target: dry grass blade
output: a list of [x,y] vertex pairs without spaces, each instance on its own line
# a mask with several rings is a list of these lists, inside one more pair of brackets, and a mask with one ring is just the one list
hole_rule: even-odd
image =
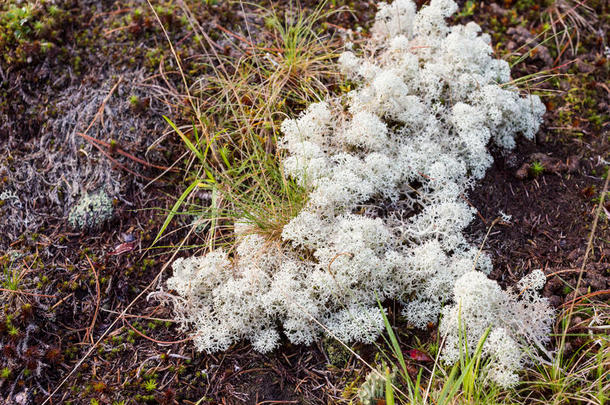
[[[566,48],[568,44],[574,57],[575,56],[580,42],[581,35],[580,30],[585,30],[589,32],[594,31],[594,26],[597,22],[597,18],[592,8],[586,5],[586,1],[570,0],[555,0],[551,6],[546,11],[549,15],[551,27],[555,35],[556,46],[558,51]],[[574,30],[573,34],[568,33],[570,30]],[[561,41],[559,38],[558,31],[561,35]],[[561,47],[562,42],[567,44]],[[576,41],[572,41],[575,35]],[[557,29],[559,25],[561,29]],[[560,54],[557,59],[559,61]]]
[[[610,175],[608,175],[605,181],[592,226],[584,256],[582,262],[578,278],[575,289],[577,293],[581,284],[583,275],[587,261],[593,245],[593,241],[597,227],[598,222],[604,205],[604,200],[607,194],[610,180]],[[563,332],[559,350],[562,351],[565,346],[565,339],[576,301],[574,299],[569,307]]]

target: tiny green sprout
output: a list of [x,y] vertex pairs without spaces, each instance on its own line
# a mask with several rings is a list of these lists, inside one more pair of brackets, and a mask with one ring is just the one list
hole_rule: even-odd
[[35,31],[37,35],[41,33],[44,28],[44,24],[40,21],[36,21],[33,25],[34,31]]
[[91,399],[90,401],[90,405],[99,405],[99,401],[96,399]]
[[8,327],[8,332],[9,336],[13,337],[17,337],[19,335],[19,331],[15,326],[11,325],[7,325]]
[[157,387],[157,383],[155,380],[151,379],[149,380],[147,380],[144,384],[144,389],[149,392],[155,391]]
[[544,167],[540,162],[536,161],[532,163],[530,167],[530,174],[535,178],[540,176],[544,171]]
[[49,15],[54,16],[58,15],[60,11],[60,10],[57,6],[53,5],[51,5],[48,10]]
[[137,107],[139,103],[139,97],[136,95],[131,95],[129,98],[129,102],[132,107]]
[[11,374],[11,370],[7,367],[4,367],[0,372],[0,378],[5,379],[6,379],[10,378]]

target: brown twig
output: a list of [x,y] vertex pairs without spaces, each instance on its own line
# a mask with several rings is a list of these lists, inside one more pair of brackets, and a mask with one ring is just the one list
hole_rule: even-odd
[[605,197],[607,193],[610,179],[610,176],[607,176],[599,201],[586,248],[584,255],[575,289],[574,288],[575,298],[569,302],[570,306],[567,312],[567,316],[560,344],[560,353],[562,353],[565,343],[566,336],[570,323],[574,307],[578,299],[582,299],[596,295],[599,295],[610,292],[610,291],[600,291],[579,297],[576,296],[578,293],[587,261],[589,255],[592,249],[594,236],[596,231],[598,222],[604,202]]
[[215,27],[221,30],[231,36],[247,44],[253,49],[257,49],[270,52],[282,52],[282,50],[278,48],[271,48],[259,47],[255,46],[252,42],[242,36],[236,34],[216,23]]
[[116,147],[115,146],[114,150],[112,145],[106,142],[95,138],[80,132],[76,133],[87,140],[95,143],[105,147],[109,149],[112,149],[118,153],[136,162],[146,166],[168,171],[178,171],[178,169],[166,167],[164,166],[153,164],[132,155],[120,148]]
[[93,331],[97,318],[99,311],[101,299],[101,293],[98,274],[95,268],[88,255],[85,255],[88,261],[95,276],[96,288],[96,308],[90,325],[87,329],[84,340],[89,338],[92,344],[94,344],[93,337]]
[[[152,179],[139,173],[135,172],[119,162],[115,159],[106,151],[99,145],[96,143],[90,143],[95,147],[104,155],[117,166],[135,176],[143,178],[147,180],[152,180]],[[85,135],[79,133],[80,136]]]
[[49,295],[34,293],[23,291],[8,289],[4,288],[0,288],[0,291],[2,291],[14,293],[24,295],[40,297],[47,298],[57,298],[57,296],[55,295]]
[[564,269],[556,271],[547,275],[546,276],[547,279],[560,274],[572,272],[578,272],[581,270],[577,268],[572,268],[574,269]]
[[122,8],[124,9],[120,9],[109,12],[103,12],[94,14],[88,22],[87,25],[90,25],[95,18],[108,15],[115,15],[123,13],[129,12],[133,9],[131,8]]
[[[158,318],[149,316],[141,315],[128,314],[124,314],[123,317],[126,318],[133,318],[151,320],[153,321],[168,322],[176,323],[177,321],[173,319]],[[114,314],[120,314],[119,312],[102,308],[102,311]]]
[[50,311],[52,311],[68,299],[74,295],[74,293],[71,293],[69,294],[58,301],[50,308]]
[[123,77],[121,75],[119,78],[108,94],[104,99],[101,104],[93,119],[90,123],[89,125],[84,132],[86,134],[89,130],[94,124],[97,120],[98,118],[103,116],[103,112],[106,104],[118,86],[122,81]]
[[602,295],[610,294],[610,290],[599,290],[601,291],[597,291],[583,295],[576,297],[573,299],[561,305],[562,308],[568,305],[572,307],[577,303],[583,300],[597,296]]
[[139,331],[128,322],[129,321],[124,320],[124,323],[128,326],[136,333],[140,336],[148,340],[158,344],[174,344],[181,343],[189,341],[193,339],[193,335],[186,338],[180,340],[174,341],[163,341],[152,338],[146,335]]

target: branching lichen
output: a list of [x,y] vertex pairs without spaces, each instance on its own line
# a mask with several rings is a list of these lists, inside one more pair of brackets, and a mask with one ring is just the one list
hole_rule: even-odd
[[[468,338],[476,342],[487,326],[492,325],[488,354],[498,356],[506,371],[493,373],[498,383],[508,386],[514,382],[513,374],[521,363],[523,344],[542,342],[548,331],[550,314],[547,303],[533,294],[520,300],[484,276],[491,270],[491,259],[467,242],[463,232],[473,218],[473,210],[462,197],[492,164],[489,143],[508,149],[515,147],[515,135],[534,137],[545,109],[538,96],[522,96],[510,84],[509,64],[492,58],[490,39],[475,23],[447,27],[445,19],[458,9],[453,0],[434,0],[416,13],[412,0],[397,0],[390,5],[382,3],[373,28],[373,36],[360,57],[348,50],[339,59],[341,70],[360,86],[342,98],[313,104],[298,118],[284,121],[280,146],[289,153],[284,162],[285,172],[310,191],[308,202],[302,211],[284,227],[281,245],[269,244],[262,236],[237,234],[234,258],[220,249],[201,257],[176,260],[168,286],[180,295],[174,298],[179,319],[193,330],[195,344],[203,351],[224,350],[238,340],[249,339],[257,351],[270,351],[278,345],[281,331],[294,343],[311,343],[323,333],[320,323],[337,338],[347,341],[373,342],[384,328],[376,300],[394,299],[404,304],[404,316],[415,326],[422,327],[437,320],[442,307],[453,302],[462,306],[461,320],[467,325]],[[455,306],[446,306],[443,331],[450,339],[448,361],[453,361],[451,339],[457,332]],[[507,347],[519,354],[508,359]]]

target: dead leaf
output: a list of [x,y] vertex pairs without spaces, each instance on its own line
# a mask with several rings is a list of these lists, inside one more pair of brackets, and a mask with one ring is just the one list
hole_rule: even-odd
[[112,255],[118,255],[126,253],[131,251],[135,249],[136,244],[135,240],[131,242],[127,242],[117,245],[113,251],[107,254]]
[[424,352],[420,351],[416,349],[412,349],[407,352],[409,357],[410,358],[416,361],[429,362],[433,361],[433,360],[429,355]]

